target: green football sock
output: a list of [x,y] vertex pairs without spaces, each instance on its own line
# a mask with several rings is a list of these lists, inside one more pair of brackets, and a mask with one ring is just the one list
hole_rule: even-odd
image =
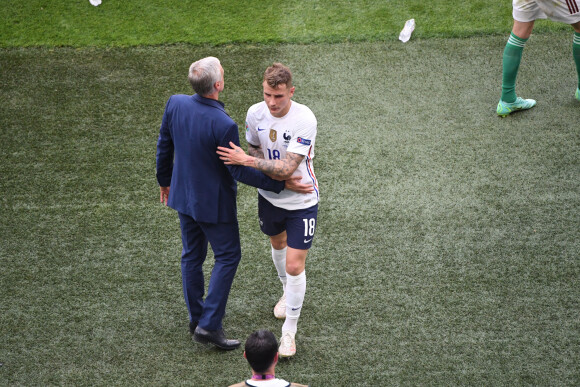
[[516,100],[515,86],[517,74],[519,69],[520,64],[525,43],[529,39],[523,39],[518,37],[512,32],[509,38],[503,53],[502,91],[501,101],[512,103]]
[[574,33],[573,46],[573,55],[576,66],[578,77],[578,88],[580,88],[580,33],[576,32]]

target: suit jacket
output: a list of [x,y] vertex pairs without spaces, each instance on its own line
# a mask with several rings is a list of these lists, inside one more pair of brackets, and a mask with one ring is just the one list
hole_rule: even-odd
[[226,166],[219,158],[216,152],[218,146],[229,147],[230,140],[239,146],[238,126],[226,113],[222,102],[196,95],[174,95],[168,100],[163,117],[157,147],[156,161],[157,165],[157,180],[161,187],[171,186],[168,201],[168,206],[201,222],[212,223],[234,222],[237,218],[236,198],[237,190],[236,180],[252,186],[279,193],[284,187],[284,182],[277,181],[252,168],[240,166]]

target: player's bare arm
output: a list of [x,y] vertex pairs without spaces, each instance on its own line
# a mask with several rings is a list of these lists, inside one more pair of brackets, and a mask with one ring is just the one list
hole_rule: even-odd
[[306,156],[290,152],[287,152],[285,158],[280,160],[269,160],[254,158],[251,166],[271,176],[283,179],[289,179],[296,170],[304,158]]
[[257,158],[264,159],[265,159],[263,152],[260,146],[256,146],[251,144],[247,144],[249,145],[248,150],[248,154]]
[[242,165],[255,168],[275,178],[285,180],[289,179],[296,170],[304,158],[306,156],[290,152],[287,152],[285,159],[275,160],[265,160],[245,153],[242,149],[230,141],[230,148],[223,147],[219,147],[217,152],[221,160],[228,165]]
[[[264,154],[261,147],[250,144],[248,144],[248,154],[257,158],[261,159],[265,159]],[[274,175],[268,173],[264,173],[267,175],[271,178],[274,179],[279,180],[283,180]],[[292,188],[288,187],[288,181],[287,184],[286,189],[288,189],[292,190],[296,192],[305,193]]]

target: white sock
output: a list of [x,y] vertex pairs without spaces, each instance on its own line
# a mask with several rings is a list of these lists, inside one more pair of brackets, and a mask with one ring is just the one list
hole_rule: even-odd
[[286,272],[286,255],[287,247],[281,250],[277,250],[272,247],[272,258],[275,266],[278,273],[278,276],[282,284],[285,293],[287,281]]
[[297,323],[299,318],[305,295],[306,285],[306,275],[304,270],[303,272],[296,276],[294,276],[287,274],[286,299],[286,318],[282,328],[282,332],[289,331],[296,334],[297,328]]

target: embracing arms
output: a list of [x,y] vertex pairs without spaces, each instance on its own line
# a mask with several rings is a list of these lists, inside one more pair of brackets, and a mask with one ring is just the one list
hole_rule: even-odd
[[304,158],[305,156],[287,151],[285,159],[275,160],[265,160],[262,152],[260,148],[250,145],[249,148],[249,154],[246,154],[243,149],[230,141],[230,148],[219,146],[217,152],[221,160],[227,165],[242,165],[252,167],[261,171],[273,178],[285,180],[290,179]]

